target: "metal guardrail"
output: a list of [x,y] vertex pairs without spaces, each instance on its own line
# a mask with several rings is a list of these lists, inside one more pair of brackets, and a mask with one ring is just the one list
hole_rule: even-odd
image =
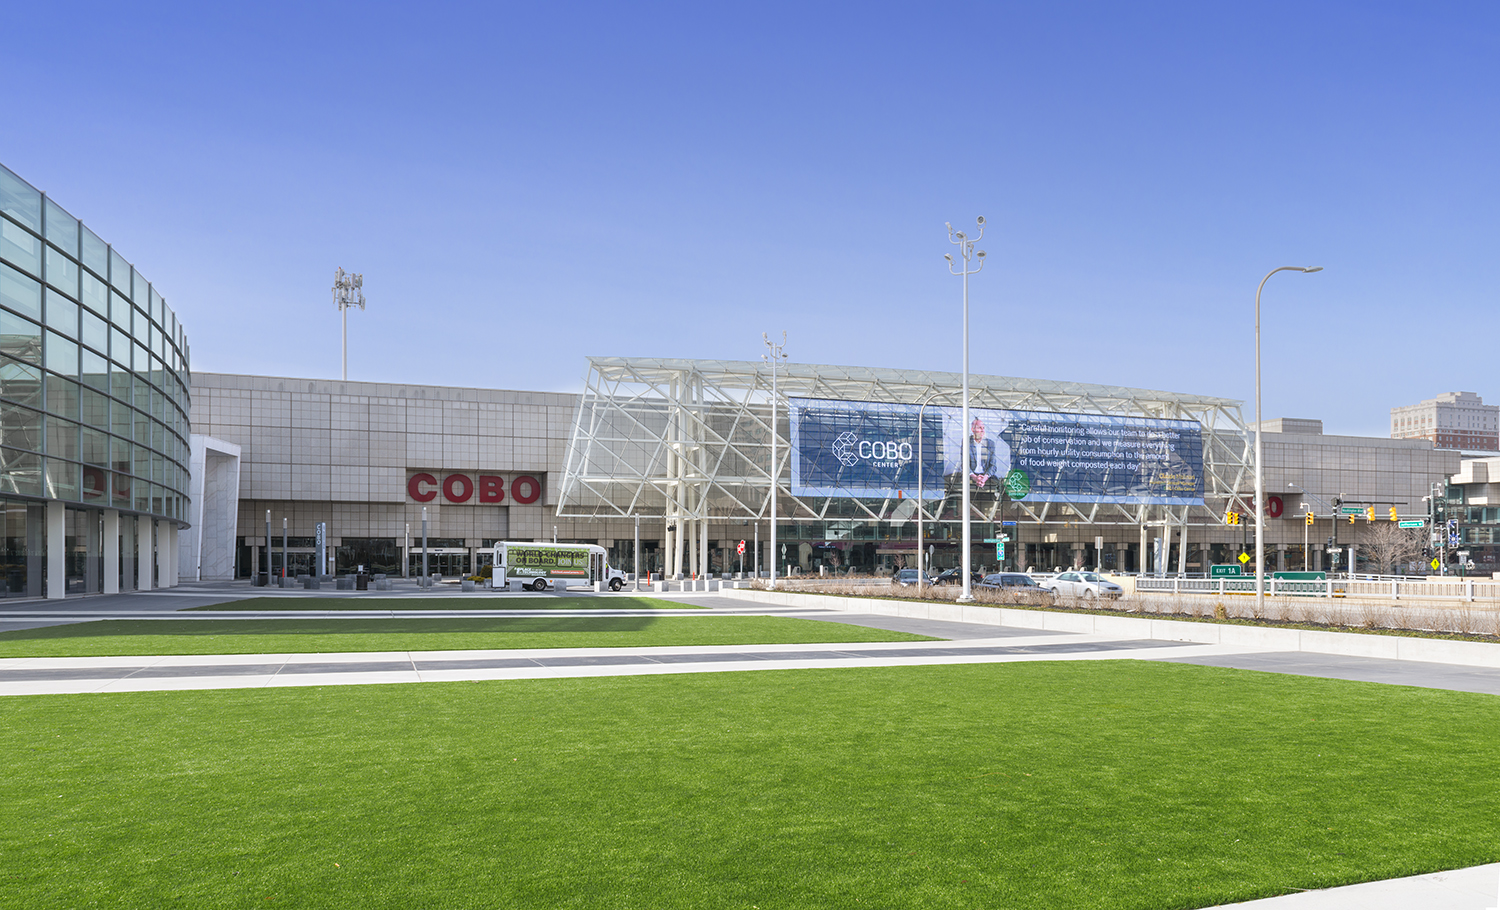
[[[1268,578],[1264,581],[1267,596],[1355,597],[1377,599],[1449,600],[1469,602],[1500,599],[1500,581],[1465,579],[1430,580],[1388,579],[1330,579],[1323,581],[1308,581]],[[1220,578],[1216,579],[1142,576],[1135,580],[1136,592],[1143,593],[1238,595],[1255,593],[1255,577]]]

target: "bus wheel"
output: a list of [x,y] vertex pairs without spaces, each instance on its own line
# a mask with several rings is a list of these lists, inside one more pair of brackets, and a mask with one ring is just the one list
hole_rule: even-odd
[[624,585],[620,579],[615,578],[617,579],[612,579],[609,586],[611,591],[616,592],[620,591]]
[[531,588],[534,592],[541,592],[546,590],[547,585],[546,580],[542,578],[538,578],[532,583]]

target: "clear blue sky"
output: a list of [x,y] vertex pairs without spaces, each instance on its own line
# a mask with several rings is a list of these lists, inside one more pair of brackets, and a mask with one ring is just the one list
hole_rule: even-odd
[[1500,8],[1489,3],[783,4],[21,4],[6,11],[0,159],[110,240],[162,290],[189,330],[195,370],[338,377],[339,319],[328,292],[336,266],[363,272],[370,309],[349,315],[350,379],[528,389],[579,389],[587,354],[757,359],[763,331],[786,331],[796,361],[958,370],[960,282],[945,272],[946,220],[966,227],[986,215],[989,265],[972,283],[972,369],[981,372],[1217,394],[1253,401],[1253,296],[1262,274],[1278,265],[1322,264],[1320,275],[1278,274],[1264,296],[1266,416],[1322,417],[1329,431],[1386,435],[1389,407],[1463,388],[1500,404],[1495,355]]

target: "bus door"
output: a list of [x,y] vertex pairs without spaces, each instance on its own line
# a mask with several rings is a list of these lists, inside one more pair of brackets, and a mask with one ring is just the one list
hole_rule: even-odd
[[590,582],[597,582],[604,580],[604,563],[605,557],[602,552],[590,552]]

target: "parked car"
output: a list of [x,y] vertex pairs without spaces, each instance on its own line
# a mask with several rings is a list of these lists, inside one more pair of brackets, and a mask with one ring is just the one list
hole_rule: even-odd
[[1123,588],[1094,572],[1071,571],[1060,574],[1053,578],[1040,582],[1041,586],[1059,596],[1074,597],[1090,600],[1098,598],[1117,599],[1123,595]]
[[[900,569],[891,576],[891,584],[904,587],[918,584],[919,574],[917,569]],[[927,585],[933,584],[932,578],[927,578],[922,582]]]
[[[932,583],[936,585],[961,584],[962,576],[962,568],[953,568],[941,572],[933,578]],[[982,578],[981,574],[976,571],[971,571],[971,583],[978,583]]]
[[995,573],[984,577],[975,587],[976,590],[986,590],[998,593],[1001,598],[1010,603],[1051,603],[1055,598],[1054,592],[1044,588],[1028,575],[1017,573]]

